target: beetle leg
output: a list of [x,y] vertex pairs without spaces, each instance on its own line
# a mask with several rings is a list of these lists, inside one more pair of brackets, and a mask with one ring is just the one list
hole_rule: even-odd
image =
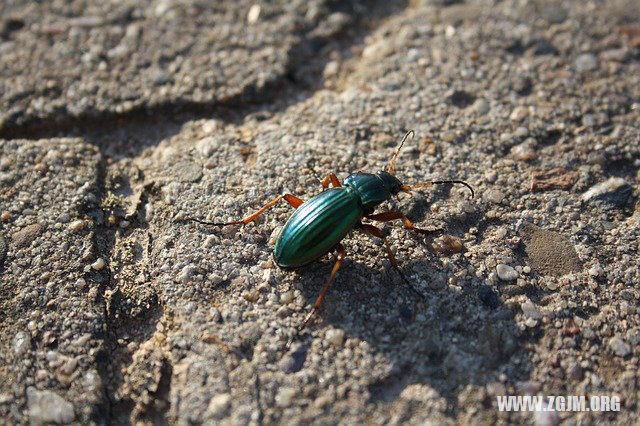
[[432,230],[428,230],[417,228],[413,225],[409,219],[403,214],[399,212],[383,212],[383,213],[368,215],[364,217],[375,221],[386,222],[399,219],[403,219],[405,227],[416,232],[426,234],[433,234],[442,233],[442,229]]
[[335,173],[331,173],[322,180],[317,173],[313,168],[311,164],[314,161],[310,160],[307,162],[307,166],[314,176],[319,182],[323,188],[323,192],[331,183],[335,187],[340,187],[342,186],[340,182]]
[[208,222],[193,218],[188,218],[183,220],[190,220],[199,223],[212,226],[238,225],[240,224],[245,225],[254,220],[261,214],[270,208],[282,199],[285,199],[289,204],[295,208],[298,208],[302,203],[303,205],[303,200],[290,194],[284,194],[279,196],[267,204],[255,213],[239,221],[223,223]]
[[336,188],[342,186],[340,182],[335,173],[330,173],[330,174],[320,181],[321,185],[323,186],[323,190],[327,188],[331,183]]
[[328,279],[315,302],[312,311],[308,314],[306,318],[302,324],[299,328],[298,331],[302,330],[311,320],[316,312],[322,304],[324,297],[335,275],[340,267],[346,256],[346,251],[344,247],[340,242],[336,246],[336,250],[338,253],[336,262]]
[[381,239],[382,240],[389,259],[392,266],[398,273],[403,280],[409,287],[412,291],[422,298],[424,298],[424,295],[416,290],[400,269],[394,256],[388,241],[385,237],[383,230],[369,224],[360,224],[359,227],[370,234]]

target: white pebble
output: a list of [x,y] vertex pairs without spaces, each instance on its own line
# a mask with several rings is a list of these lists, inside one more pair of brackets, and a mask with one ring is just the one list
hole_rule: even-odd
[[280,302],[285,305],[288,304],[294,299],[294,295],[293,291],[286,291],[280,295]]
[[72,404],[52,391],[39,391],[34,387],[27,387],[27,402],[30,420],[32,424],[50,423],[65,424],[72,422],[75,418],[74,409]]
[[69,224],[69,229],[72,233],[76,233],[82,231],[85,227],[85,222],[82,220],[75,220]]
[[179,276],[179,280],[183,283],[186,283],[190,281],[192,277],[196,274],[197,270],[198,270],[196,266],[192,265],[186,265],[182,270]]
[[508,265],[502,264],[498,264],[496,267],[496,272],[499,278],[504,281],[516,280],[519,276],[518,272],[512,267]]
[[521,308],[525,316],[529,318],[534,320],[538,320],[542,318],[542,314],[538,311],[536,307],[532,302],[528,301],[523,303],[522,302]]
[[250,8],[247,15],[247,23],[249,24],[253,24],[257,22],[260,16],[261,11],[261,7],[259,4],[255,4],[250,7]]
[[523,161],[528,161],[532,160],[536,158],[536,152],[534,148],[530,143],[525,142],[515,146],[511,150],[511,154],[515,159]]
[[12,342],[13,344],[13,348],[15,355],[20,356],[26,352],[31,346],[31,339],[29,333],[24,332],[20,331],[14,337]]
[[344,330],[338,329],[331,329],[326,332],[326,337],[325,335],[326,340],[330,342],[334,346],[338,347],[342,346],[344,342],[345,336]]
[[91,264],[91,268],[92,268],[95,270],[99,270],[103,269],[106,265],[106,263],[104,259],[102,258],[98,258],[95,262]]
[[217,418],[221,418],[226,412],[229,408],[231,404],[231,395],[228,393],[224,393],[214,396],[210,401],[207,410],[207,415],[211,417]]
[[286,407],[290,406],[293,400],[295,399],[297,392],[294,388],[284,387],[279,389],[279,390],[275,397],[276,405],[280,407]]
[[595,277],[599,276],[603,273],[603,269],[599,263],[598,263],[594,265],[589,269],[589,275]]
[[210,119],[205,121],[204,121],[202,125],[202,131],[207,134],[210,134],[214,132],[219,129],[221,124],[218,120],[214,119]]
[[631,354],[632,350],[630,346],[622,340],[622,338],[615,336],[609,341],[609,345],[615,354],[620,357],[625,357]]
[[146,222],[148,222],[152,219],[154,211],[152,204],[148,203],[144,205],[144,217]]
[[513,110],[509,117],[512,121],[521,121],[525,119],[528,115],[528,109],[522,106],[518,106],[513,109]]
[[505,194],[501,191],[493,189],[486,192],[485,191],[484,197],[483,197],[485,201],[491,202],[496,204],[500,204],[504,199],[505,198]]

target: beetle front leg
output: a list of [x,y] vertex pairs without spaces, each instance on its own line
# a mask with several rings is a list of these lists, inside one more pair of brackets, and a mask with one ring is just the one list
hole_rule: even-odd
[[208,222],[193,218],[187,218],[183,220],[190,220],[199,223],[212,226],[240,225],[245,225],[254,220],[261,214],[270,208],[282,199],[285,199],[292,207],[297,208],[304,203],[301,199],[290,194],[284,194],[279,196],[264,206],[259,210],[255,213],[239,221],[235,221],[231,222],[223,223]]
[[411,283],[400,269],[394,256],[390,246],[384,234],[383,230],[372,225],[368,224],[360,224],[359,227],[370,234],[381,239],[383,243],[388,256],[392,267],[396,270],[405,283],[408,285],[411,290],[419,296],[424,299],[424,295],[415,289]]
[[428,230],[417,228],[413,225],[409,219],[403,214],[399,212],[383,212],[383,213],[368,215],[364,217],[371,220],[383,222],[387,222],[399,219],[403,219],[405,227],[411,230],[419,233],[431,235],[440,233],[444,232],[440,229],[432,230]]

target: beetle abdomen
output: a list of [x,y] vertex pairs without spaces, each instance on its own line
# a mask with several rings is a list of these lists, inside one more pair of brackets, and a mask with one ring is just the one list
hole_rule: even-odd
[[288,220],[280,232],[274,248],[274,259],[279,266],[293,268],[305,265],[330,251],[362,218],[363,214],[358,195],[353,189],[346,187],[329,189],[319,194],[300,206]]

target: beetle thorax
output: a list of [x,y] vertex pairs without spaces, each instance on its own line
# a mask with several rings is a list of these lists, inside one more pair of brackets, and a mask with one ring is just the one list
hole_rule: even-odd
[[386,172],[378,172],[378,174],[364,173],[355,173],[348,176],[342,184],[353,189],[359,194],[364,211],[373,211],[376,206],[389,199],[393,194],[398,192],[401,184],[394,176]]

